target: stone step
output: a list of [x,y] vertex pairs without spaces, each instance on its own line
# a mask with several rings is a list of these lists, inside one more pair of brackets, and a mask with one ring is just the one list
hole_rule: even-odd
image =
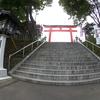
[[86,56],[87,57],[81,56],[83,57],[75,56],[67,56],[63,57],[63,56],[58,57],[56,56],[57,57],[53,56],[55,57],[51,56],[33,56],[32,58],[32,56],[28,59],[51,59],[62,60],[66,60],[64,59],[69,60],[91,60],[98,61],[98,59],[94,57],[90,57]]
[[15,73],[16,74],[21,76],[25,76],[26,77],[39,79],[48,80],[53,80],[64,81],[68,81],[79,80],[83,80],[96,78],[100,78],[100,72],[96,73],[80,74],[70,75],[57,75],[47,74],[35,73],[23,71],[16,70]]
[[[45,51],[46,50],[42,51],[39,51],[39,53],[36,52],[36,54],[40,55],[41,54],[48,54],[46,55],[52,54],[56,55],[55,54],[61,55],[59,54],[65,55],[63,54],[70,55],[75,54],[76,56],[76,54],[89,55],[87,54],[93,55],[89,52],[85,52],[87,51],[81,52],[83,51],[76,51],[75,53],[75,50],[71,51],[72,50],[68,51],[58,51],[60,52],[56,51]],[[50,52],[48,53],[50,54],[47,53]]]
[[30,82],[44,84],[57,85],[78,85],[87,84],[100,82],[100,78],[91,79],[85,80],[81,80],[67,81],[59,81],[55,80],[57,81],[53,80],[49,80],[37,79],[27,77],[18,75],[12,74],[12,77],[17,78],[21,80]]
[[59,57],[64,58],[65,58],[69,59],[73,57],[73,60],[75,58],[79,59],[80,58],[85,58],[83,59],[87,58],[86,59],[93,57],[94,58],[96,58],[92,56],[94,55],[80,55],[82,54],[78,55],[47,55],[39,54],[41,55],[34,55],[31,57],[36,57],[37,56],[38,58],[42,57],[40,58],[46,58],[50,57],[55,58],[61,58]]
[[48,58],[50,59],[42,58],[43,59],[39,58],[30,58],[26,60],[30,61],[28,60],[33,61],[37,61],[35,62],[39,61],[39,62],[43,61],[47,61],[50,62],[48,61],[53,62],[77,62],[75,63],[80,62],[80,63],[83,62],[90,62],[88,63],[93,62],[99,62],[97,60],[93,60],[89,59],[85,60],[87,59],[65,59],[61,58],[57,59],[51,58],[52,59]]
[[100,68],[96,69],[86,69],[72,70],[64,70],[50,69],[45,69],[41,68],[43,69],[38,68],[26,67],[20,67],[18,70],[30,72],[35,73],[49,74],[55,75],[53,74],[58,75],[62,75],[71,74],[69,75],[73,74],[71,75],[77,74],[81,74],[94,73],[100,72]]
[[57,51],[58,48],[60,52],[61,51],[62,51],[63,48],[63,51],[67,51],[72,50],[70,51],[77,50],[74,52],[79,51],[84,51],[88,52],[84,47],[80,45],[76,46],[65,46],[67,45],[59,47],[57,46],[53,47],[52,44],[50,47],[50,44],[47,48],[45,44],[43,48],[43,45],[41,49],[38,50],[43,51]]
[[70,85],[85,84],[99,82],[100,80],[100,63],[99,59],[94,56],[94,55],[81,45],[78,43],[45,43],[44,45],[33,54],[22,64],[20,66],[17,70],[13,72],[12,76],[19,79],[28,81],[38,83],[48,84],[61,85]]
[[[70,51],[71,52],[71,51],[77,52],[77,51],[80,51],[83,52],[86,51],[86,52],[90,52],[85,49],[83,46],[81,47],[80,46],[75,47],[74,45],[73,47],[60,47],[60,48],[59,47],[54,48],[54,47],[50,48],[49,47],[44,47],[44,48],[43,47],[41,49],[39,49],[39,51],[57,51],[58,52],[60,51],[60,52],[63,52],[63,51],[67,52],[67,51]],[[59,51],[57,51],[59,49]],[[64,50],[62,51],[62,49]],[[76,51],[74,51],[75,49]],[[70,51],[70,50],[72,50]]]
[[67,65],[65,66],[70,65],[84,65],[97,64],[99,62],[95,61],[83,62],[79,62],[65,61],[66,62],[62,61],[36,61],[32,60],[28,60],[26,61],[25,62],[25,63],[36,64],[50,65]]
[[65,50],[61,51],[63,50],[59,51],[61,50],[57,51],[56,49],[53,50],[39,50],[39,53],[37,54],[40,54],[40,52],[44,54],[44,53],[47,54],[48,52],[52,54],[54,53],[61,54],[63,53],[68,54],[76,54],[83,53],[81,54],[87,53],[85,54],[90,54],[90,52],[84,50],[84,51],[76,49],[78,50],[75,50],[71,51],[73,50],[67,50],[63,51]]
[[[42,53],[49,53],[47,52],[54,53],[59,53],[57,54],[62,53],[66,53],[66,55],[69,51],[70,55],[72,53],[76,54],[81,53],[83,54],[84,53],[90,54],[90,52],[84,49],[85,50],[82,50],[83,48],[82,49],[78,48],[75,49],[71,48],[74,50],[72,50],[68,48],[65,49],[64,47],[65,50],[62,51],[62,49],[58,51],[57,49],[52,49],[54,50],[48,49],[50,50],[44,49],[45,50],[41,49],[40,48],[39,53],[40,55],[40,51]],[[59,48],[58,47],[58,49],[59,49]],[[67,49],[68,49],[68,50],[67,51]]]
[[46,69],[57,69],[68,70],[72,70],[85,69],[91,69],[100,68],[100,64],[98,65],[99,64],[86,65],[85,64],[79,65],[66,65],[68,66],[64,65],[53,65],[39,64],[32,64],[28,63],[24,63],[20,66],[23,67],[27,67],[38,68],[43,69],[41,68]]

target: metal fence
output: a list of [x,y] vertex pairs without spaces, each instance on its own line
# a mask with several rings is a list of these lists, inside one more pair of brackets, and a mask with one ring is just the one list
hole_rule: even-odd
[[84,42],[84,45],[88,48],[98,56],[100,57],[100,46],[97,45],[87,40]]
[[[23,60],[22,59],[23,59],[44,41],[45,42],[45,38],[43,38],[41,43],[41,40],[37,40],[20,49],[20,50],[17,51],[12,54],[10,54],[8,59],[8,71],[10,71],[11,68],[15,66],[18,63]],[[15,56],[15,58],[20,58],[16,60],[20,60],[16,62],[16,64],[11,66],[11,58],[13,58]],[[28,51],[27,51],[28,48]],[[16,55],[16,56],[15,55]],[[14,62],[13,62],[14,63]]]

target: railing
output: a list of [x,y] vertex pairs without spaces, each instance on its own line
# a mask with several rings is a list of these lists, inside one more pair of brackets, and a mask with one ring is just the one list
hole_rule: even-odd
[[[38,42],[41,40],[37,40],[31,43],[19,50],[14,53],[9,55],[8,64],[8,71],[10,71],[11,60],[11,56],[12,57],[20,52],[22,52],[22,58],[23,58],[28,55],[25,55],[25,49],[31,46],[31,51],[35,49],[33,47],[35,46],[33,46],[36,42],[37,44],[36,45],[38,46]],[[40,39],[43,41],[45,41],[45,38],[42,38],[44,39]]]
[[[100,57],[100,46],[98,46],[95,44],[87,40],[86,40],[84,44],[84,45],[92,51],[97,55],[99,56]],[[97,48],[97,49],[96,50],[96,48]],[[98,54],[99,54],[99,55],[98,55]]]

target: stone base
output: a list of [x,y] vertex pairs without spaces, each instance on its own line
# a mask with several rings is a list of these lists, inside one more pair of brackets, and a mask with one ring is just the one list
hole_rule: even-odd
[[3,82],[8,81],[12,79],[12,77],[8,76],[6,77],[0,78],[0,82]]
[[0,68],[0,78],[5,77],[7,77],[7,69],[2,68],[1,70]]
[[12,79],[12,77],[8,76],[7,75],[7,69],[3,69],[5,68],[1,69],[0,70],[0,82],[2,82]]

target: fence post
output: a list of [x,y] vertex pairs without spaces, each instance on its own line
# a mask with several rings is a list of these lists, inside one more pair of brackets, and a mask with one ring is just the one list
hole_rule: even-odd
[[94,45],[92,43],[92,50],[94,53]]
[[88,47],[88,44],[86,40],[86,47]]
[[8,64],[8,73],[10,70],[10,64],[11,54],[9,55]]
[[24,59],[25,48],[23,48],[23,57]]
[[38,40],[37,42],[37,47],[38,45]]
[[32,42],[31,50],[33,50],[33,44]]

